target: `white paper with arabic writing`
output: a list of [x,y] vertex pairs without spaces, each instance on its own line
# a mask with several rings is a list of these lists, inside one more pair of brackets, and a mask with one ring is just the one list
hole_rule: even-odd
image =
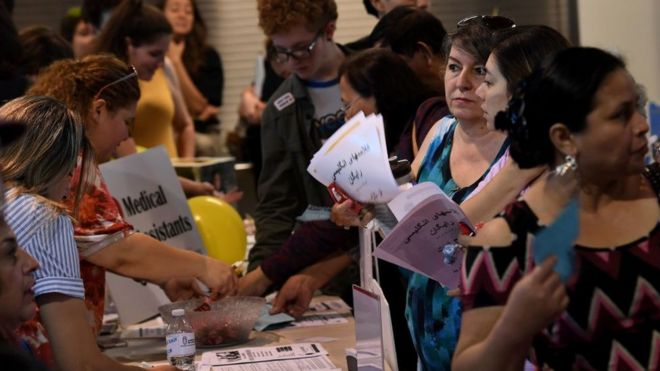
[[365,116],[360,112],[347,122],[325,142],[321,149],[314,155],[307,169],[312,176],[326,186],[334,182],[354,200],[364,203],[384,203],[389,201],[397,195],[400,191],[389,166],[382,116],[378,115]]
[[[449,264],[444,261],[443,248],[446,244],[450,244],[455,242],[460,232],[460,222],[472,229],[469,222],[459,206],[448,197],[434,183],[422,183],[404,192],[413,192],[406,198],[417,203],[402,219],[387,237],[383,240],[374,253],[376,257],[424,275],[438,282],[451,289],[457,287],[459,278],[463,254],[462,249],[458,250],[455,256],[455,260]],[[427,196],[419,198],[419,193]],[[400,198],[406,197],[400,194]],[[413,194],[417,191],[418,195]]]

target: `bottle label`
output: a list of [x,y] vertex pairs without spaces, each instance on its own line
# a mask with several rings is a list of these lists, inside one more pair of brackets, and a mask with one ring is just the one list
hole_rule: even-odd
[[167,354],[167,358],[175,357],[195,355],[196,350],[195,347],[195,338],[194,333],[174,333],[166,336]]

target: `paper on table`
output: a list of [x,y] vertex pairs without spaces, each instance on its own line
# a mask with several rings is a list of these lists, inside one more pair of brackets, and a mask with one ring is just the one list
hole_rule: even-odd
[[200,365],[196,370],[203,371],[339,371],[340,369],[333,365],[327,356],[316,356],[316,357],[300,359],[275,361],[271,361],[264,363],[253,363],[233,365],[215,366]]
[[248,347],[229,350],[216,350],[202,353],[202,358],[201,365],[212,366],[218,366],[240,364],[261,362],[283,360],[300,359],[320,356],[329,354],[320,343],[297,343],[284,345],[265,347]]
[[326,312],[332,312],[343,313],[350,312],[351,308],[340,298],[334,298],[320,301],[309,305],[308,312],[313,312],[317,313]]
[[533,252],[535,264],[540,264],[547,258],[553,255],[557,257],[557,262],[554,267],[554,271],[560,276],[562,282],[566,283],[572,275],[575,269],[575,255],[574,244],[579,234],[579,220],[578,201],[574,197],[567,205],[553,223],[538,232],[533,241]]
[[384,260],[422,274],[442,284],[450,289],[457,287],[458,283],[463,254],[463,249],[457,249],[452,258],[447,258],[445,254],[445,245],[454,244],[460,232],[460,223],[472,228],[461,208],[438,189],[439,193],[433,194],[419,203],[408,213],[382,242],[375,251],[374,255]]
[[331,312],[327,312],[320,314],[306,315],[301,319],[290,324],[295,327],[306,327],[321,326],[348,323],[348,321],[345,316],[339,313]]
[[382,116],[371,115],[366,117],[360,113],[346,123],[324,143],[322,147],[313,157],[307,169],[312,176],[326,186],[335,183],[354,200],[363,203],[385,203],[395,197],[400,191],[389,166]]
[[280,313],[272,315],[268,313],[271,310],[272,306],[271,304],[267,304],[262,310],[261,314],[257,321],[253,327],[255,331],[263,331],[270,327],[275,326],[284,326],[294,321],[296,319],[285,313]]
[[160,337],[164,338],[166,335],[167,324],[165,324],[160,316],[152,320],[138,324],[130,325],[125,328],[121,331],[120,337],[121,339],[136,338],[156,338]]

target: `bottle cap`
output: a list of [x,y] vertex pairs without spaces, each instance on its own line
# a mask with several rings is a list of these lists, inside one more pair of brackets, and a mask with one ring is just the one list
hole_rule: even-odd
[[181,308],[177,309],[173,309],[171,313],[172,315],[172,316],[176,317],[185,315],[185,310]]

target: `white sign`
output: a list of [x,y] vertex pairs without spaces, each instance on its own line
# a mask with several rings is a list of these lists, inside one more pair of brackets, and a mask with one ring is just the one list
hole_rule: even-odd
[[151,236],[172,246],[183,248],[201,253],[206,253],[198,233],[186,199],[174,169],[163,147],[159,146],[150,150],[115,160],[99,166],[112,195],[120,205],[125,219],[134,226],[135,230]]
[[[121,207],[124,218],[133,225],[136,231],[144,233],[169,245],[205,254],[204,248],[177,176],[163,147],[159,146],[151,150],[118,159],[99,166],[111,194]],[[106,281],[116,305],[121,322],[125,325],[139,322],[158,314],[158,307],[170,302],[158,286],[150,284],[145,286],[134,280],[106,272]]]

